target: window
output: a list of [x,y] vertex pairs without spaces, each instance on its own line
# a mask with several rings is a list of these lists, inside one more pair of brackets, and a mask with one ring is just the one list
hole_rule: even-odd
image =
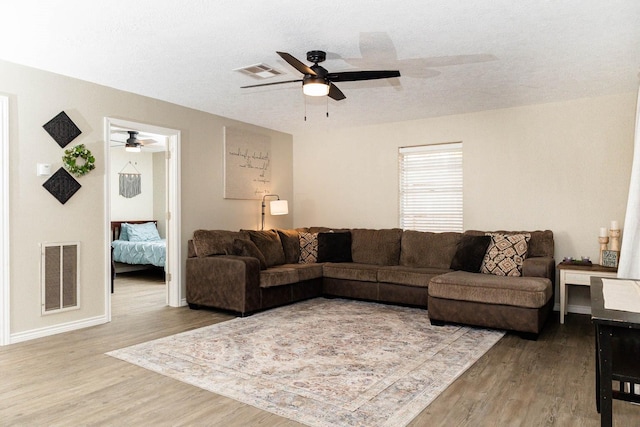
[[463,232],[463,209],[462,142],[441,144],[407,147],[400,147],[399,152],[399,178],[400,186],[399,190],[400,228],[405,229],[435,232],[454,231]]

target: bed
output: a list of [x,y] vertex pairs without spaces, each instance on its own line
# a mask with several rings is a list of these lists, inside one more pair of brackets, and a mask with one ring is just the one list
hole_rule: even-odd
[[119,272],[132,271],[154,267],[164,268],[166,260],[166,239],[161,238],[157,230],[157,221],[151,220],[149,221],[115,221],[111,222],[112,241],[111,244],[113,273]]

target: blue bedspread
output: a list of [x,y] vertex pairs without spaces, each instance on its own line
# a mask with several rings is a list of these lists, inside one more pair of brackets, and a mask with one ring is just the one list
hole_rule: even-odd
[[149,264],[160,267],[164,267],[166,259],[166,239],[155,241],[137,242],[118,240],[112,241],[113,253],[113,257],[114,261],[123,263],[139,265],[147,265]]

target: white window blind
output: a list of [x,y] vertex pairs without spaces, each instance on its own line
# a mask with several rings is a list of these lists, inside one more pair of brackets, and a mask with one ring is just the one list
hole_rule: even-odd
[[407,147],[400,147],[399,152],[399,189],[400,227],[404,229],[437,232],[454,231],[463,232],[463,199],[462,142],[452,143]]

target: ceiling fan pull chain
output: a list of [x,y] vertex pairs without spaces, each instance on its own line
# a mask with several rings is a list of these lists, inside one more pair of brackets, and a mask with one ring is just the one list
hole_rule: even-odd
[[328,102],[329,97],[327,95],[326,100],[326,116],[328,119],[329,115],[329,100]]
[[304,104],[304,121],[307,121],[307,108],[306,97],[303,96]]

